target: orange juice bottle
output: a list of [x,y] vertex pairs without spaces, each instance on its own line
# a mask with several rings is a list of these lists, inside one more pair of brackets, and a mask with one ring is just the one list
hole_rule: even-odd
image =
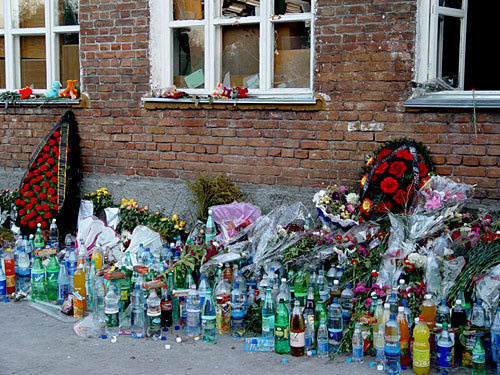
[[86,308],[86,291],[85,282],[86,280],[85,275],[84,268],[83,264],[79,264],[75,272],[73,278],[74,287],[74,291],[78,292],[79,295],[84,298],[83,304],[84,308],[83,309],[85,312]]
[[103,261],[101,249],[98,247],[97,247],[92,254],[91,260],[93,260],[95,264],[96,270],[101,270],[103,265]]
[[425,318],[423,318],[429,329],[430,335],[430,347],[432,352],[434,345],[434,330],[436,318],[437,310],[436,306],[432,298],[431,294],[426,294],[422,306],[421,315]]
[[424,316],[420,314],[419,320],[413,331],[414,338],[413,347],[413,371],[415,375],[427,375],[429,372],[430,363],[430,359],[429,328],[424,320]]
[[401,355],[400,359],[401,367],[407,367],[409,363],[409,329],[405,314],[404,313],[404,306],[399,306],[398,310],[398,314],[396,319],[399,325],[400,329],[400,351]]

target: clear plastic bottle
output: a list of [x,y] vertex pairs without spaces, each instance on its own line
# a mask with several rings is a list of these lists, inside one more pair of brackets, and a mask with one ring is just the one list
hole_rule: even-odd
[[161,338],[161,301],[157,294],[156,290],[152,289],[149,294],[147,301],[147,318],[148,322],[147,329],[147,333],[148,337],[157,340]]
[[328,314],[328,325],[329,347],[329,353],[335,353],[339,352],[340,348],[340,343],[342,339],[343,327],[342,313],[342,309],[336,297],[333,301],[329,307]]
[[201,320],[202,320],[202,341],[209,343],[216,343],[217,339],[216,328],[216,306],[210,288],[208,288],[208,292],[203,305]]
[[474,305],[472,309],[471,320],[471,325],[476,327],[479,328],[484,328],[485,326],[485,311],[481,300],[478,300]]
[[286,277],[281,279],[281,284],[279,289],[279,293],[277,297],[277,301],[279,301],[283,300],[286,306],[288,311],[291,311],[291,296],[290,289],[288,285]]
[[41,229],[41,225],[39,222],[37,225],[37,228],[34,239],[34,245],[36,250],[45,248],[45,243],[43,234]]
[[262,337],[274,338],[274,322],[276,310],[274,302],[272,296],[270,287],[267,287],[266,294],[264,302],[262,309]]
[[150,248],[146,247],[148,248],[145,248],[143,253],[141,257],[141,263],[143,266],[150,267],[153,263],[153,257],[151,253]]
[[484,347],[482,343],[482,339],[483,333],[476,333],[475,338],[476,336],[476,341],[474,347],[472,351],[472,375],[486,375],[486,358],[485,351]]
[[202,272],[200,279],[198,287],[198,290],[200,298],[200,308],[203,308],[203,305],[205,300],[208,295],[208,291],[210,290],[210,286],[207,279],[206,275]]
[[69,280],[66,265],[63,261],[60,265],[60,267],[57,280],[57,303],[61,306],[64,301],[69,293]]
[[244,337],[245,333],[245,316],[243,296],[240,291],[240,287],[239,282],[235,281],[231,295],[231,333],[233,337]]
[[142,262],[142,257],[144,253],[145,249],[143,244],[141,243],[140,243],[136,254],[137,264],[144,266],[144,264]]
[[446,299],[443,299],[440,305],[438,306],[436,316],[436,326],[438,327],[442,327],[444,323],[448,324],[449,326],[450,322],[450,310],[446,303]]
[[352,290],[351,291],[351,287],[350,283],[346,283],[346,288],[342,291],[341,296],[342,315],[343,325],[346,329],[350,321],[353,307],[353,302],[354,294]]
[[221,276],[215,290],[216,300],[216,324],[219,334],[225,334],[230,332],[231,319],[230,295],[231,291],[230,286],[226,279]]
[[390,313],[390,318],[387,322],[385,326],[385,351],[384,349],[385,357],[385,373],[389,375],[395,375],[399,374],[401,370],[400,357],[400,334],[399,325],[395,319],[395,315]]
[[429,344],[430,334],[429,329],[423,315],[420,315],[417,322],[413,332],[414,337],[413,348],[413,372],[417,375],[426,375],[429,373],[430,361],[430,342]]
[[328,287],[330,290],[333,285],[333,282],[335,278],[335,276],[336,270],[334,265],[332,263],[326,275],[326,278],[328,282]]
[[444,322],[442,325],[442,331],[439,339],[437,343],[437,348],[438,366],[440,370],[440,375],[447,375],[452,373],[453,343],[450,337],[448,330],[448,323]]
[[293,356],[303,356],[305,347],[305,329],[304,322],[300,305],[299,301],[295,300],[293,309],[290,321],[290,354]]
[[378,324],[377,330],[374,334],[374,344],[376,351],[376,360],[378,364],[383,365],[385,362],[385,354],[384,350],[385,350],[384,328],[383,324]]
[[208,216],[205,229],[205,243],[208,244],[216,237],[216,228],[215,223],[212,216],[212,211],[210,208],[208,211]]
[[[4,298],[6,298],[6,279],[5,274],[3,270],[2,261],[1,256],[0,258],[0,302],[3,301]],[[0,249],[0,253],[1,255],[1,251]]]
[[352,339],[352,357],[354,362],[357,363],[362,363],[363,361],[363,356],[364,352],[363,345],[363,339],[361,329],[361,325],[358,323],[356,323],[355,328]]
[[190,291],[186,299],[186,318],[187,316],[186,325],[186,335],[189,337],[198,336],[201,332],[200,301],[200,297],[195,285],[193,284],[191,287]]
[[131,331],[132,337],[137,339],[145,337],[145,322],[144,299],[144,293],[142,289],[138,283],[136,283],[134,289],[132,296],[132,304],[131,327]]
[[315,311],[314,292],[313,287],[309,287],[304,309],[303,311],[303,315],[305,327],[305,349],[308,350],[314,349],[315,345]]
[[103,276],[96,275],[94,286],[94,291],[93,295],[94,299],[94,311],[95,315],[99,321],[104,322],[105,320],[105,291],[104,280]]
[[29,256],[26,252],[24,247],[21,247],[18,256],[18,272],[19,284],[20,290],[26,293],[30,286],[31,276],[30,261]]
[[398,314],[395,320],[398,322],[400,331],[400,339],[401,365],[402,369],[406,369],[409,364],[409,341],[410,339],[408,322],[405,315],[403,306],[399,306],[398,310]]
[[328,284],[326,279],[324,270],[320,270],[318,276],[317,283],[319,291],[319,298],[321,302],[326,303],[327,300],[329,296],[329,291]]
[[115,292],[114,288],[109,288],[105,298],[105,305],[106,327],[106,335],[111,336],[117,337],[119,334],[119,296]]
[[399,303],[397,295],[397,291],[394,287],[393,289],[388,299],[387,298],[387,303],[389,303],[390,309],[389,309],[391,314],[395,314],[395,316],[398,312]]
[[496,314],[493,320],[493,322],[491,328],[491,339],[492,355],[493,361],[497,363],[498,366],[500,366],[500,361],[498,355],[500,348],[500,307],[499,305],[496,309]]
[[318,328],[317,339],[317,353],[318,357],[324,358],[327,357],[329,352],[328,347],[328,330],[325,322],[324,318],[320,319],[320,323]]
[[53,218],[51,224],[49,228],[49,240],[50,246],[56,248],[58,252],[59,250],[59,233],[55,218]]

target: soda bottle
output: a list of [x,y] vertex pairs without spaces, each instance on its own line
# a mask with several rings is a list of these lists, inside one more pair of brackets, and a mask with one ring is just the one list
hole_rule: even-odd
[[49,240],[50,246],[56,248],[59,253],[59,233],[55,218],[53,218],[51,224],[49,228]]
[[499,305],[496,309],[496,314],[491,327],[491,337],[492,355],[493,361],[497,363],[499,366],[500,362],[498,358],[498,354],[500,347],[500,307]]
[[45,248],[45,242],[40,223],[37,224],[37,229],[35,234],[34,241],[35,250],[41,249]]
[[377,297],[376,293],[372,293],[371,296],[372,300],[370,304],[369,311],[370,316],[375,317],[375,314],[378,303],[378,295]]
[[484,328],[485,326],[485,311],[482,305],[482,301],[478,300],[474,305],[472,310],[471,319],[471,325],[478,328]]
[[351,319],[351,315],[353,307],[353,300],[354,296],[350,283],[346,283],[346,288],[342,291],[341,296],[342,315],[343,325],[346,329]]
[[307,286],[305,276],[302,270],[300,270],[294,282],[294,289],[295,297],[299,302],[300,306],[303,307],[305,306],[305,301],[307,293]]
[[215,304],[210,288],[208,287],[206,296],[203,307],[202,314],[202,341],[209,343],[216,343],[216,309]]
[[453,354],[453,342],[450,337],[448,330],[448,323],[442,323],[442,331],[439,339],[437,343],[438,351],[437,358],[438,356],[438,366],[440,370],[440,374],[446,375],[451,374]]
[[101,247],[96,247],[93,252],[92,254],[91,261],[93,260],[94,261],[96,270],[101,270],[103,266],[103,259]]
[[267,287],[264,303],[262,309],[262,337],[274,338],[274,319],[276,311],[274,302],[272,296],[270,287]]
[[85,284],[86,279],[85,281],[84,265],[80,264],[74,274],[73,279],[74,291],[79,293],[78,294],[83,298],[84,298],[83,305],[83,310],[85,311],[87,307],[86,306],[86,296],[87,296]]
[[35,258],[31,272],[31,277],[32,297],[31,297],[33,301],[46,301],[45,280],[45,270],[43,267],[41,260],[37,255]]
[[281,279],[281,284],[279,288],[279,293],[277,297],[277,301],[279,304],[279,301],[283,299],[287,308],[288,311],[291,311],[291,296],[290,289],[288,285],[286,277]]
[[275,345],[275,352],[278,354],[288,354],[290,351],[290,343],[289,320],[289,316],[288,309],[286,305],[286,300],[280,299],[275,319],[275,327],[274,331]]
[[130,277],[130,273],[125,266],[126,265],[122,265],[121,270],[121,271],[125,276],[125,278],[119,280],[120,294],[120,312],[123,312],[122,313],[126,310],[130,303],[130,291],[132,286],[131,283]]
[[325,322],[327,319],[327,315],[326,310],[324,305],[321,301],[317,301],[316,306],[315,304],[314,325],[314,332],[316,332],[319,327],[319,323],[321,318],[325,318]]
[[364,345],[363,340],[361,329],[361,325],[358,323],[356,323],[355,328],[352,339],[352,357],[354,362],[357,363],[362,363],[363,361],[364,348],[363,345]]
[[216,237],[216,230],[215,223],[212,216],[212,211],[210,208],[208,211],[208,216],[206,224],[205,233],[205,243],[208,244]]
[[428,326],[425,320],[423,315],[419,315],[418,322],[413,331],[414,336],[413,349],[413,372],[417,375],[426,375],[429,373],[430,361],[430,348],[429,339],[430,335]]
[[151,289],[151,290],[147,299],[147,321],[148,319],[147,333],[148,337],[156,340],[161,338],[161,315],[160,300],[155,289]]
[[342,315],[342,309],[336,297],[333,301],[329,307],[328,316],[328,325],[329,347],[329,353],[337,353],[340,349],[340,343],[342,339],[343,326]]
[[376,360],[378,364],[382,364],[382,366],[385,362],[385,347],[384,330],[384,326],[381,324],[379,324],[376,333],[374,333],[374,343],[376,351]]
[[399,325],[400,335],[400,342],[401,362],[401,366],[404,370],[409,364],[409,331],[408,322],[405,315],[403,306],[398,307],[398,314],[396,318]]
[[298,357],[304,355],[305,343],[305,329],[304,322],[300,305],[299,301],[295,300],[290,323],[290,355]]
[[230,286],[225,278],[221,277],[218,284],[215,289],[216,299],[216,324],[219,334],[225,334],[230,332],[231,317],[230,294]]
[[6,279],[2,264],[2,259],[0,259],[0,301],[6,298]]
[[145,324],[144,297],[144,293],[140,285],[136,282],[132,296],[131,332],[132,338],[138,338],[136,339],[144,338],[145,334]]
[[313,287],[309,287],[305,305],[303,312],[303,316],[305,325],[305,346],[306,350],[314,349],[315,345],[315,311],[314,292]]
[[200,298],[198,292],[194,283],[191,286],[190,292],[186,298],[186,333],[188,337],[196,336],[200,335],[201,328],[200,313]]
[[233,337],[244,337],[245,333],[245,316],[243,296],[240,291],[240,286],[238,282],[235,282],[233,290],[231,294],[231,332]]
[[[46,270],[47,280],[47,299],[50,301],[57,301],[57,292],[58,288],[57,283],[60,267],[54,254],[50,256],[49,263]],[[82,297],[84,295],[80,294]]]
[[65,263],[64,262],[60,264],[60,266],[59,271],[57,279],[57,303],[61,306],[64,301],[69,293],[69,280]]
[[164,328],[171,327],[173,322],[172,319],[172,298],[167,287],[167,285],[164,285],[162,289],[162,296],[160,305],[161,313],[161,327]]
[[444,322],[445,323],[450,324],[450,310],[447,305],[446,303],[446,299],[443,299],[441,303],[437,309],[436,320],[436,326],[438,327],[442,327]]
[[327,357],[329,352],[328,343],[328,330],[325,321],[323,317],[320,319],[320,323],[318,328],[317,339],[317,351],[318,357],[323,358]]
[[119,309],[118,305],[119,301],[119,296],[115,292],[115,288],[109,288],[104,301],[105,307],[106,329],[106,334],[111,337],[113,336],[116,337],[119,335]]
[[458,298],[455,305],[452,310],[451,319],[451,327],[454,328],[458,328],[461,326],[466,326],[467,324],[467,318],[466,311],[462,305],[462,301]]
[[431,294],[426,294],[422,306],[421,315],[425,318],[423,318],[429,329],[430,335],[429,343],[430,345],[430,350],[433,351],[435,347],[435,337],[433,332],[435,326],[437,310],[436,312],[436,306],[432,298]]
[[486,373],[485,355],[485,351],[481,341],[482,334],[476,333],[475,338],[476,336],[476,341],[472,353],[472,375],[485,375]]
[[18,270],[19,286],[21,291],[26,292],[28,291],[30,284],[31,275],[30,262],[29,256],[24,247],[21,247],[18,257]]
[[384,352],[385,356],[385,373],[389,375],[395,375],[399,374],[401,370],[400,357],[400,344],[399,346],[400,336],[399,325],[395,319],[395,315],[391,313],[390,317],[385,326],[385,348]]
[[6,282],[6,291],[7,295],[13,294],[16,290],[15,285],[16,285],[15,278],[15,266],[14,255],[12,252],[11,248],[7,248],[4,257],[4,263]]

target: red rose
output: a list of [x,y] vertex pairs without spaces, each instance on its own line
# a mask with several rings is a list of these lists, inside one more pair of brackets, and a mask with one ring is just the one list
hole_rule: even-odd
[[38,170],[34,170],[33,172],[33,176],[34,175],[36,176],[40,174],[40,171]]
[[34,221],[30,221],[28,225],[30,229],[35,229],[36,227],[36,223]]
[[53,172],[52,171],[48,171],[44,174],[49,178],[51,178],[53,176]]
[[51,135],[56,138],[60,136],[60,132],[58,131],[56,131]]
[[381,188],[384,193],[388,194],[392,194],[397,190],[399,185],[397,181],[393,178],[391,177],[387,177],[382,180],[382,181],[380,185]]
[[421,177],[425,176],[428,172],[428,169],[425,163],[421,162],[418,163],[419,171],[419,176]]
[[47,199],[47,195],[46,194],[42,192],[42,193],[39,194],[38,198],[42,201]]
[[45,188],[49,188],[50,186],[49,182],[46,181],[42,183],[42,187]]
[[384,162],[378,166],[375,170],[374,173],[377,174],[383,174],[387,168],[388,167],[388,163],[386,162]]
[[47,194],[50,196],[54,195],[56,192],[54,188],[50,188],[47,190]]
[[48,201],[51,203],[53,203],[57,202],[57,197],[53,196],[52,196],[48,198]]
[[413,160],[413,155],[407,150],[399,150],[396,152],[396,156],[399,158],[401,158],[409,161],[412,160]]
[[399,189],[394,195],[393,200],[398,204],[403,206],[404,205],[405,205],[408,200],[408,193],[404,190],[403,189]]
[[48,158],[47,161],[47,162],[49,165],[53,165],[55,162],[56,161],[52,158]]
[[58,172],[58,166],[54,166],[53,169],[53,171],[56,175]]
[[33,191],[29,191],[25,194],[27,198],[28,196],[28,198],[34,195],[34,192]]
[[37,176],[36,179],[36,181],[39,182],[43,180],[43,176],[39,175],[41,176]]
[[41,211],[43,209],[41,204],[39,204],[35,206],[35,210],[37,211]]
[[42,157],[38,157],[36,160],[37,165],[38,164],[42,164],[43,162],[43,161]]
[[21,199],[17,198],[19,199],[17,199],[14,201],[15,205],[20,205]]
[[20,209],[18,213],[19,213],[20,216],[24,216],[26,212],[26,210],[24,209]]
[[49,139],[48,144],[52,146],[54,146],[56,143],[57,142],[53,139]]
[[54,153],[58,153],[59,151],[58,152],[58,147],[57,146],[53,146],[52,148],[52,152]]
[[37,216],[35,220],[36,223],[39,223],[43,220],[41,216]]
[[21,206],[25,206],[26,204],[27,203],[23,200],[21,200],[19,204]]
[[41,228],[44,229],[46,228],[48,224],[47,223],[45,220],[41,220],[40,225],[41,223]]
[[40,166],[40,170],[44,172],[48,170],[48,166],[45,164],[44,164]]
[[50,219],[52,217],[52,213],[51,212],[47,212],[44,214],[44,218],[46,219]]
[[55,184],[57,184],[58,180],[58,178],[54,176],[54,177],[51,178],[51,182]]
[[57,159],[59,158],[59,153],[60,152],[56,151],[54,153],[54,158]]
[[396,161],[390,164],[389,173],[399,178],[403,175],[407,168],[403,161]]
[[27,224],[27,219],[23,218],[25,219],[22,219],[20,223],[21,223],[22,226],[26,226]]
[[35,192],[39,192],[41,189],[42,188],[38,185],[34,185],[33,188],[33,189]]
[[42,150],[45,152],[49,152],[50,148],[48,145],[45,145]]
[[43,204],[42,207],[43,210],[46,211],[50,210],[50,208],[48,204]]
[[385,157],[392,153],[393,150],[384,148],[379,152],[378,157],[377,155],[378,160],[382,160]]
[[58,204],[54,204],[53,207],[54,210],[58,210]]
[[32,197],[34,198],[31,198],[30,202],[33,206],[34,205],[38,203],[38,199],[36,197]]
[[44,153],[42,157],[44,158],[42,159],[47,159],[51,156],[50,155],[49,153]]

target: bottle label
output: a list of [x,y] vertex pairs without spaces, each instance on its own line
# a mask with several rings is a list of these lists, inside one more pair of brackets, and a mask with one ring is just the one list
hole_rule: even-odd
[[187,327],[194,328],[199,327],[200,323],[200,316],[199,312],[195,312],[187,311],[186,324]]
[[452,367],[452,361],[453,355],[452,350],[452,346],[447,347],[438,345],[438,351],[437,355],[438,359],[438,366],[441,367]]
[[269,333],[273,331],[274,329],[274,315],[271,316],[262,318],[262,332]]
[[430,351],[428,350],[416,349],[414,345],[413,350],[413,361],[414,367],[429,367],[430,365]]
[[129,299],[129,290],[127,289],[121,289],[120,292],[120,300],[123,301],[128,301]]
[[363,356],[363,347],[354,347],[353,345],[353,349],[352,354],[354,358],[362,358]]
[[161,320],[160,316],[148,316],[148,328],[152,331],[160,331],[161,329]]
[[386,363],[387,368],[392,369],[396,369],[400,367],[400,355],[399,351],[394,350],[386,350],[384,351]]
[[334,329],[328,329],[328,332],[329,344],[335,347],[340,345],[342,338],[342,330]]
[[172,310],[172,302],[170,301],[162,301],[160,306],[162,311],[168,311]]
[[500,334],[491,332],[491,336],[492,354],[493,361],[496,362],[498,361],[498,349],[500,345]]
[[60,301],[64,301],[67,296],[69,292],[69,288],[68,284],[58,284],[57,296],[57,300]]
[[289,326],[284,327],[282,326],[275,326],[274,333],[276,342],[277,341],[287,341],[290,339],[289,332]]
[[234,335],[239,337],[243,337],[245,333],[245,322],[244,317],[243,315],[236,317],[233,315],[231,319],[231,326],[233,334]]
[[[4,280],[2,281],[0,281],[0,296],[5,296],[6,294],[6,281]],[[0,266],[1,268],[1,264]]]
[[485,362],[485,354],[484,352],[480,353],[474,353],[473,351],[472,356],[472,362],[478,364],[484,364]]
[[228,293],[223,295],[217,295],[216,314],[216,318],[217,328],[220,334],[225,334],[230,332],[231,318],[231,309],[229,301],[229,297]]
[[69,275],[74,275],[74,273],[76,269],[77,262],[68,262],[68,271]]
[[15,286],[15,275],[6,275],[6,288],[14,288]]
[[118,328],[119,324],[119,313],[107,313],[105,314],[106,320],[106,327],[111,328]]
[[323,342],[318,342],[317,346],[317,350],[318,354],[321,354],[328,353],[328,341],[321,341]]
[[291,332],[290,335],[290,346],[300,348],[305,346],[305,332]]
[[50,283],[57,283],[58,274],[58,270],[57,272],[51,272],[47,271],[47,282]]
[[202,329],[207,330],[215,329],[216,327],[216,317],[214,316],[202,316],[202,320],[201,325],[202,323]]

